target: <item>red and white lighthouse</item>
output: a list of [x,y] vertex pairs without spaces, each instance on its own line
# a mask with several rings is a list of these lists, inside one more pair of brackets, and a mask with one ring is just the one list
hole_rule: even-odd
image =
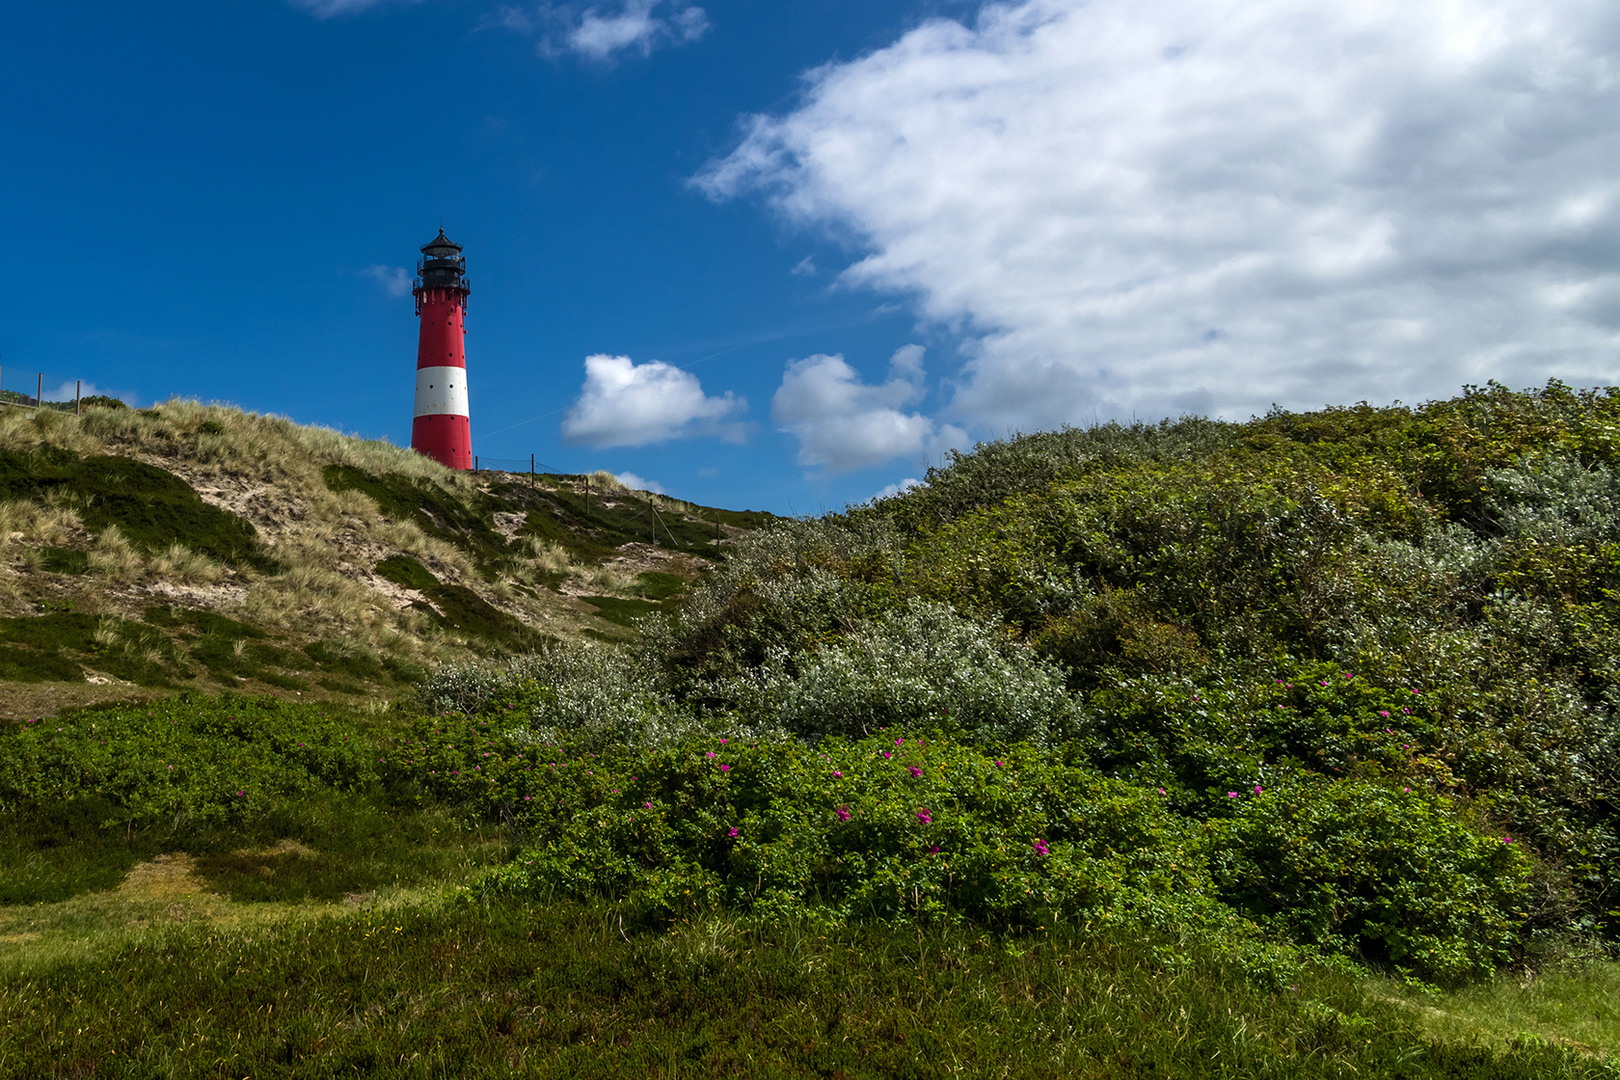
[[466,375],[464,318],[470,289],[465,273],[465,260],[461,255],[462,247],[448,239],[441,228],[437,237],[424,246],[413,291],[416,312],[420,320],[416,386],[411,448],[450,468],[464,470],[471,468],[469,404]]

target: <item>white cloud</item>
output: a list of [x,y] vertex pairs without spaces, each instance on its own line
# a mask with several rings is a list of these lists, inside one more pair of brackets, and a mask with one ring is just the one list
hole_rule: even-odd
[[[1021,0],[985,6],[974,24],[930,20],[876,53],[808,72],[803,105],[782,117],[752,116],[737,150],[706,167],[694,181],[716,198],[761,191],[786,218],[858,239],[865,253],[841,281],[908,295],[926,317],[960,330],[968,358],[948,412],[989,431],[1196,410],[1241,418],[1270,406],[1451,396],[1464,383],[1537,384],[1554,375],[1581,386],[1620,381],[1620,124],[1620,7],[1609,0],[1252,0],[1240,5],[1188,0]],[[811,457],[834,455],[830,443],[805,443]]]
[[747,435],[747,424],[722,421],[747,409],[746,401],[728,392],[720,397],[706,397],[696,376],[659,360],[637,365],[629,357],[598,354],[585,359],[586,378],[581,394],[562,420],[561,430],[565,442],[602,448],[618,446],[639,446],[681,438],[713,435],[730,442],[741,442]]
[[615,0],[607,5],[567,3],[544,3],[531,7],[505,5],[480,20],[478,30],[500,28],[523,34],[539,34],[538,52],[547,57],[571,52],[604,63],[627,51],[647,56],[658,46],[687,44],[699,40],[710,28],[706,11],[686,0]]
[[801,465],[826,468],[830,472],[847,472],[907,454],[936,454],[965,440],[965,433],[949,425],[941,425],[919,413],[902,411],[903,407],[917,402],[924,395],[923,348],[908,344],[892,356],[887,380],[882,385],[867,385],[841,355],[814,355],[788,364],[782,383],[773,398],[772,417],[782,430],[793,435],[800,444],[798,460]]
[[819,272],[812,256],[807,256],[790,269],[790,273],[797,276],[814,276]]
[[70,402],[76,399],[102,395],[118,397],[127,404],[133,401],[133,397],[127,393],[112,394],[99,388],[95,383],[86,381],[64,380],[52,387],[54,379],[44,385],[42,394],[43,400],[49,402]]
[[677,0],[671,0],[668,15],[654,15],[655,11],[665,7],[665,0],[625,0],[616,12],[605,13],[597,7],[588,8],[567,37],[569,48],[592,59],[604,60],[621,51],[633,50],[647,56],[656,45],[664,42],[685,43],[698,40],[708,29],[708,20],[702,8],[683,5]]
[[920,481],[915,478],[906,478],[898,482],[887,485],[874,494],[868,501],[875,501],[885,499],[920,485]]
[[646,491],[661,494],[666,494],[665,490],[659,483],[640,476],[632,472],[627,471],[613,474],[620,483],[633,490]]
[[381,265],[371,265],[361,272],[382,284],[389,296],[397,299],[409,294],[412,290],[413,278],[406,268]]

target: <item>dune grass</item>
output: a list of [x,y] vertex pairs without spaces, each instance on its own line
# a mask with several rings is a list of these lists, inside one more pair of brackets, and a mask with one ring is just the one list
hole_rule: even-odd
[[[654,524],[659,544],[711,557],[722,556],[720,518],[732,532],[764,522],[769,516],[711,511],[625,488],[604,475],[521,484],[504,475],[452,471],[408,449],[221,405],[174,398],[144,410],[93,408],[79,415],[13,410],[0,413],[0,617],[68,612],[138,621],[142,610],[165,603],[207,609],[288,640],[291,649],[314,640],[344,640],[380,659],[379,671],[528,650],[549,639],[593,632],[623,639],[627,612],[650,598],[623,573],[603,566],[627,542],[647,543]],[[180,656],[165,665],[158,647],[140,673],[106,671],[69,656],[43,676],[64,686],[104,677],[140,684],[283,690],[296,693],[399,696],[398,680],[316,675],[277,665],[263,648],[227,641],[231,654]],[[609,598],[606,612],[575,600],[579,592]],[[27,667],[7,653],[10,669]],[[574,490],[588,482],[591,499]]]
[[[1063,927],[1016,938],[945,929],[752,927],[722,918],[677,925],[662,933],[628,933],[608,905],[468,903],[450,896],[226,924],[202,919],[110,937],[94,952],[43,951],[36,963],[12,963],[0,988],[0,1072],[21,1076],[446,1076],[1031,1077],[1392,1077],[1553,1078],[1614,1076],[1614,1068],[1564,1046],[1530,1043],[1509,1047],[1436,1040],[1406,1011],[1326,971],[1279,991],[1256,989],[1221,958],[1177,946]],[[1156,951],[1177,953],[1176,962],[1155,961]]]
[[1515,973],[1446,994],[1398,994],[1393,998],[1410,1008],[1425,1030],[1442,1039],[1471,1040],[1500,1045],[1542,1045],[1570,1047],[1612,1061],[1620,1061],[1620,962],[1584,960],[1561,963],[1534,974]]

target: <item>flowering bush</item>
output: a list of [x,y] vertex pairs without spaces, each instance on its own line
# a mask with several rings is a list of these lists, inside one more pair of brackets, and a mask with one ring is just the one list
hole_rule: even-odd
[[1209,891],[1207,874],[1183,852],[1188,832],[1157,791],[1106,778],[1024,746],[997,760],[968,744],[889,731],[856,742],[829,737],[812,750],[791,741],[753,744],[699,740],[608,766],[585,759],[546,764],[531,775],[528,805],[537,805],[535,845],[485,881],[485,888],[503,891],[620,896],[653,918],[716,906],[770,915],[971,920],[1005,926],[1031,926],[1060,915],[1109,918]]

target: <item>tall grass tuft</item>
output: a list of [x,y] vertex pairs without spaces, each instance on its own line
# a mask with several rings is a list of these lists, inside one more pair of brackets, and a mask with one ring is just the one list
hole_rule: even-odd
[[143,565],[142,557],[123,535],[116,525],[109,525],[97,537],[90,550],[89,565],[92,571],[120,584],[134,580],[140,575]]

